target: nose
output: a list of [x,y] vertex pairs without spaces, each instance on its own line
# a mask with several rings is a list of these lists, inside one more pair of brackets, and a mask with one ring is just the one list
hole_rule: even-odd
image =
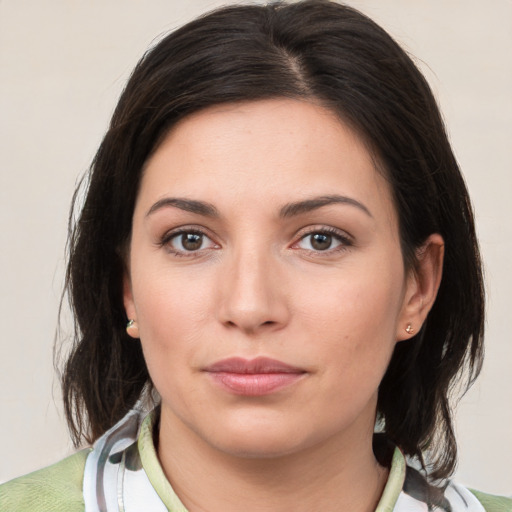
[[226,263],[218,288],[220,292],[218,307],[219,320],[228,328],[237,329],[251,335],[281,329],[286,325],[290,318],[289,306],[286,296],[285,280],[276,257],[268,251],[252,249],[248,247],[236,252]]

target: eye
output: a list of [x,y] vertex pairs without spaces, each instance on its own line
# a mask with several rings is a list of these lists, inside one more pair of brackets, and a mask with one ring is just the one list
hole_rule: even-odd
[[202,250],[216,247],[216,244],[205,234],[199,231],[191,230],[175,232],[166,235],[162,241],[162,245],[166,246],[173,253],[181,255],[186,255],[186,253],[193,253]]
[[351,240],[345,235],[335,230],[318,230],[304,234],[295,245],[298,248],[309,251],[320,252],[324,252],[340,250],[352,245]]

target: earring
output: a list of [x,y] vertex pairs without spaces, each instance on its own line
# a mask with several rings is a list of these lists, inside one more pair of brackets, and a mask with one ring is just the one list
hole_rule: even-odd
[[409,334],[413,334],[414,332],[414,330],[411,324],[408,324],[406,328],[405,327],[405,331]]
[[138,327],[135,320],[130,318],[126,326],[126,331],[129,336],[133,338],[139,338],[139,334]]

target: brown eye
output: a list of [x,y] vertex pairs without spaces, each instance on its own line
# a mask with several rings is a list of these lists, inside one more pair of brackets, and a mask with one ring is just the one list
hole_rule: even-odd
[[316,252],[327,252],[331,253],[333,251],[351,246],[352,244],[351,240],[341,232],[332,233],[329,231],[314,231],[303,236],[296,245],[298,248]]
[[185,233],[181,235],[181,244],[183,248],[187,251],[194,251],[200,249],[202,245],[203,241],[203,235],[195,233]]
[[216,244],[207,236],[203,233],[198,231],[182,231],[166,237],[161,243],[166,246],[174,253],[184,255],[208,249],[216,248]]
[[321,251],[326,250],[330,248],[332,244],[332,236],[327,234],[320,233],[316,233],[311,236],[311,245],[313,249]]

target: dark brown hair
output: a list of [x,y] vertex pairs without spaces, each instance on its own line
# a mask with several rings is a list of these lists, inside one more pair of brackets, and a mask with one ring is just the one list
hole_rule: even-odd
[[281,97],[309,99],[324,104],[359,133],[373,153],[378,165],[391,184],[398,214],[401,242],[405,264],[413,267],[415,251],[431,233],[440,233],[445,241],[444,272],[437,299],[421,331],[408,343],[398,343],[379,390],[378,411],[387,436],[408,454],[420,457],[428,449],[432,477],[449,476],[456,462],[456,445],[451,420],[450,391],[463,375],[463,387],[470,384],[481,368],[484,309],[482,274],[470,200],[430,88],[410,58],[383,29],[353,8],[322,0],[309,0],[295,3],[276,3],[265,6],[233,6],[210,12],[170,34],[144,55],[128,82],[85,181],[87,188],[84,205],[78,213],[76,195],[71,225],[66,286],[75,319],[75,341],[63,375],[64,405],[74,442],[93,441],[114,424],[132,407],[149,379],[140,345],[127,337],[122,296],[123,259],[120,255],[130,236],[133,211],[144,163],[171,127],[184,117],[215,104]]

